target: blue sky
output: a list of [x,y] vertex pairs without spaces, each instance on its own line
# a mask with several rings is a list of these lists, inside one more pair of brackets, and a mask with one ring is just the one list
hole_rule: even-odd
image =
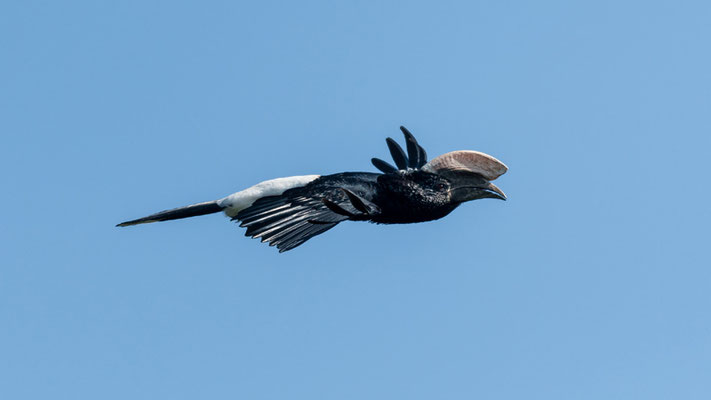
[[[711,122],[711,5],[703,1],[371,2],[24,2],[0,5],[0,109],[3,224],[0,233],[0,397],[10,399],[183,399],[206,398],[279,399],[670,399],[708,399],[711,395],[711,345],[708,181]],[[243,235],[243,231],[221,215],[122,229],[114,224],[167,208],[218,198],[272,177],[374,170],[368,159],[387,156],[385,136],[398,138],[401,123],[409,128],[432,156],[456,149],[481,150],[502,159],[511,170],[497,182],[510,201],[483,200],[466,204],[441,221],[392,227],[347,222],[284,255]]]

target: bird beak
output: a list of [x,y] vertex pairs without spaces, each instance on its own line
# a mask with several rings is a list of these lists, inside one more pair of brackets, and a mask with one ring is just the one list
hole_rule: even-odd
[[507,197],[503,191],[493,184],[494,183],[489,182],[487,187],[483,189],[484,192],[488,194],[489,195],[483,196],[482,197],[482,198],[486,197],[499,199],[504,201],[507,200]]
[[460,150],[444,154],[433,159],[422,167],[423,171],[440,175],[448,179],[451,184],[450,191],[451,201],[459,203],[484,198],[494,198],[502,200],[508,199],[505,194],[491,182],[505,173],[508,169],[502,162],[487,154],[475,151],[465,150]]
[[450,191],[451,200],[458,203],[485,198],[493,198],[502,200],[506,200],[507,198],[503,191],[488,180],[484,178],[481,175],[474,173],[458,171],[454,173],[450,172],[445,174],[452,184]]

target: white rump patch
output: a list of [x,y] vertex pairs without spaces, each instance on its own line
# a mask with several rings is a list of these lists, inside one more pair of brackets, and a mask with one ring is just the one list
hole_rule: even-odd
[[258,199],[263,197],[280,195],[288,189],[304,186],[321,176],[319,175],[305,175],[303,176],[298,176],[278,178],[261,182],[244,190],[237,192],[217,201],[218,205],[225,208],[224,211],[226,215],[233,217],[237,215],[240,211],[249,207]]

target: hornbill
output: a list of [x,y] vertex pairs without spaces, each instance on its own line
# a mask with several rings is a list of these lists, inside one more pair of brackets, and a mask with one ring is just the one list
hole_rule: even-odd
[[240,227],[247,227],[246,234],[276,247],[282,252],[293,249],[313,237],[325,232],[345,220],[390,224],[413,223],[439,219],[447,215],[464,202],[484,198],[506,199],[505,194],[491,182],[507,171],[507,167],[494,157],[480,152],[464,150],[449,152],[427,162],[426,152],[406,128],[400,127],[405,139],[407,154],[391,137],[385,140],[397,167],[375,157],[371,160],[373,165],[384,173],[346,172],[323,176],[313,175],[287,177],[268,180],[218,200],[200,203],[160,212],[141,218],[121,223],[116,226],[126,226],[191,217],[224,211],[226,215],[240,222]]

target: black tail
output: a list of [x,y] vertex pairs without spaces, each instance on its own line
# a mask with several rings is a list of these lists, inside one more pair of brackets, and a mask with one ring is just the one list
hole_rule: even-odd
[[205,202],[163,211],[141,218],[120,223],[116,227],[121,227],[147,223],[179,219],[203,215],[215,213],[222,211],[223,207],[219,206],[216,201],[208,201],[210,202]]

